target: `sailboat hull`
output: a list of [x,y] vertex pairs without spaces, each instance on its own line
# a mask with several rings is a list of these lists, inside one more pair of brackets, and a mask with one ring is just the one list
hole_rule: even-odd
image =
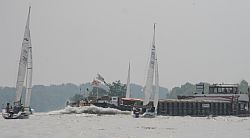
[[144,106],[145,107],[140,108],[138,107],[134,107],[132,112],[131,113],[134,118],[155,118],[157,115],[156,111],[155,113],[155,108],[151,108],[153,107],[149,108]]
[[140,117],[145,118],[155,118],[156,117],[156,113],[154,112],[146,112]]
[[142,114],[139,113],[141,112],[133,112],[132,110],[132,114],[131,112],[132,117],[137,118],[155,118],[156,117],[156,113],[152,112],[146,112]]
[[29,113],[20,111],[16,114],[14,113],[9,113],[5,111],[7,110],[3,109],[2,111],[2,115],[4,119],[28,119],[29,117]]

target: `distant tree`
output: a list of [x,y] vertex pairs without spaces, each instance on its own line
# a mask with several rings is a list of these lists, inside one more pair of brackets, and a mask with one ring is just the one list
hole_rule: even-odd
[[245,94],[249,93],[248,92],[248,82],[244,80],[242,80],[239,85],[239,89],[240,93]]
[[112,83],[113,84],[108,84],[110,92],[109,93],[110,96],[112,96],[125,97],[126,89],[126,85],[121,83],[121,81],[119,80]]
[[187,82],[187,83],[183,85],[180,87],[174,87],[171,91],[169,97],[170,98],[177,98],[177,96],[189,96],[193,95],[196,90],[196,89],[195,85],[192,84]]
[[89,96],[97,96],[98,94],[98,97],[106,95],[108,95],[108,92],[104,89],[100,87],[93,87],[91,93],[90,91]]

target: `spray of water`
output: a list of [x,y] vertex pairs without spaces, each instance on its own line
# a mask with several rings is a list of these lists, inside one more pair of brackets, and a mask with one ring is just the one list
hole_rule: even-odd
[[78,107],[65,107],[65,109],[58,110],[49,112],[48,114],[50,115],[63,114],[80,114],[84,113],[95,114],[103,114],[107,115],[124,114],[131,114],[131,112],[127,111],[121,111],[117,109],[109,108],[105,108],[99,107],[92,105],[88,106]]

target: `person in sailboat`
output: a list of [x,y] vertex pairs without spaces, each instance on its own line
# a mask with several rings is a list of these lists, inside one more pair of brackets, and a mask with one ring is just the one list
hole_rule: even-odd
[[10,111],[10,103],[7,103],[6,108],[5,108],[7,113],[11,112]]
[[19,111],[19,107],[15,105],[14,105],[13,109],[13,113],[17,114]]
[[138,118],[140,113],[140,109],[137,107],[133,107],[133,113],[136,119],[137,118]]
[[25,105],[21,104],[20,109],[20,111],[24,112],[24,106]]
[[8,112],[9,114],[10,108],[10,103],[7,103],[6,108],[6,112]]
[[23,106],[22,107],[21,101],[17,101],[19,102],[14,102],[13,112],[14,114],[18,114],[19,111],[21,111]]
[[150,110],[150,112],[154,113],[155,111],[155,107],[153,105]]
[[12,106],[10,106],[10,102],[9,104],[8,102],[5,108],[6,113],[8,113],[8,116],[11,117],[13,116],[13,113]]

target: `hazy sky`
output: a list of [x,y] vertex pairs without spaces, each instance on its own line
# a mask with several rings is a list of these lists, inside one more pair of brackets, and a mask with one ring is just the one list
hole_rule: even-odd
[[[144,85],[145,83],[147,69],[153,32],[153,23],[157,23],[156,28],[156,46],[159,64],[160,85],[169,88],[183,84],[186,82],[197,83],[203,81],[211,83],[238,83],[242,78],[250,82],[250,13],[250,0],[34,0],[30,2],[32,6],[31,11],[31,21],[30,26],[33,49],[33,85],[40,84],[45,85],[66,83],[69,82],[77,84],[88,82],[93,80],[99,72],[109,82],[120,80],[125,83],[127,74],[129,60],[131,63],[131,82]],[[15,86],[19,59],[21,47],[28,10],[29,1],[21,0],[0,0],[0,86]]]

